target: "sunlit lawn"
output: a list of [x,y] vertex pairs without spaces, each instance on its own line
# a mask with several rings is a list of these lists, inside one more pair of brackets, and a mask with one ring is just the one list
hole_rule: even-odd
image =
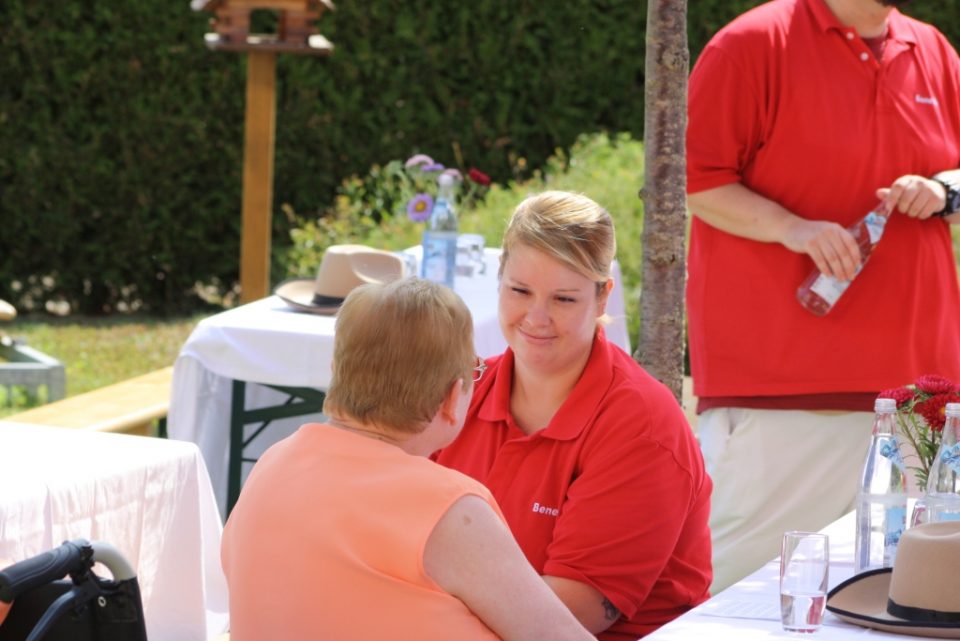
[[[163,367],[172,365],[180,349],[201,316],[173,319],[156,319],[142,316],[101,318],[76,317],[60,318],[42,315],[17,318],[13,321],[0,325],[0,329],[13,338],[61,361],[65,365],[68,397]],[[36,403],[36,399],[28,399],[22,388],[15,388],[11,399],[6,388],[0,386],[0,417],[7,416]]]

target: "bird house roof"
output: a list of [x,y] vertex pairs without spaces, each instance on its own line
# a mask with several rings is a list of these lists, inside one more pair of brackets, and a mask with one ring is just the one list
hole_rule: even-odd
[[198,11],[213,11],[225,3],[240,6],[244,6],[254,9],[271,9],[275,10],[308,9],[315,7],[331,10],[335,8],[332,0],[191,0],[191,9]]

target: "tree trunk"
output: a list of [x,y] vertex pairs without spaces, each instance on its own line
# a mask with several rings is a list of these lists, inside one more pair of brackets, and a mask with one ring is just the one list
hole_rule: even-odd
[[649,0],[646,42],[645,85],[645,181],[640,196],[644,204],[642,283],[640,337],[634,358],[651,374],[670,388],[680,402],[682,397],[684,343],[685,240],[686,206],[685,134],[687,117],[687,81],[689,62],[686,32],[686,0]]

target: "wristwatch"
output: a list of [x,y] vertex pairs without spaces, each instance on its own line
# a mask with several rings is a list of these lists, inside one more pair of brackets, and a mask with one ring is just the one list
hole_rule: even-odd
[[934,213],[933,215],[942,217],[960,211],[960,180],[951,176],[946,172],[933,175],[931,179],[941,184],[945,190],[945,207],[940,211]]

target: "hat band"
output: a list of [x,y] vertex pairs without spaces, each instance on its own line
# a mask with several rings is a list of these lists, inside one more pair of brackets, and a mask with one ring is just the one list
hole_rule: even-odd
[[321,295],[315,293],[312,300],[312,304],[319,306],[338,306],[342,304],[345,299],[341,297],[333,297]]
[[916,623],[960,623],[960,612],[949,612],[901,605],[888,598],[887,611],[890,615]]

